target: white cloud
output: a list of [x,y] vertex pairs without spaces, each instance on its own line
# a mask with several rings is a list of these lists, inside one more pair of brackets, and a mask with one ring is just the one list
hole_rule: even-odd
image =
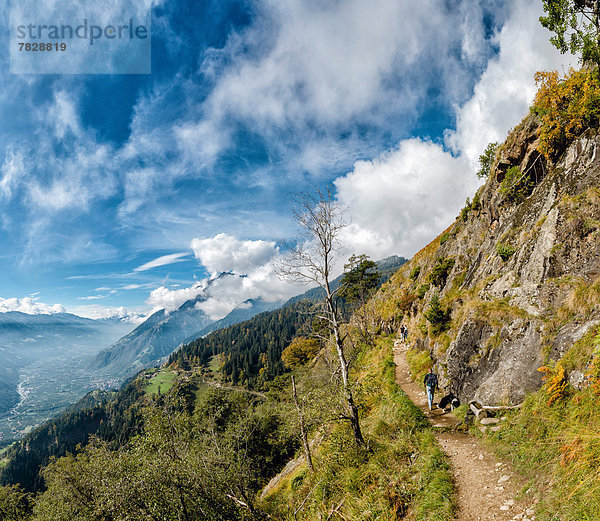
[[499,54],[489,62],[485,71],[475,88],[472,98],[457,110],[457,119],[456,130],[446,132],[446,143],[456,153],[466,156],[473,170],[477,170],[478,158],[490,141],[503,141],[508,131],[518,123],[527,112],[535,94],[536,88],[533,78],[536,71],[541,70],[564,69],[570,64],[576,65],[576,59],[569,55],[561,55],[549,42],[550,32],[541,26],[538,19],[542,12],[541,7],[538,3],[525,0],[515,0],[512,5],[509,16],[497,37],[499,48]]
[[174,129],[178,147],[184,158],[192,162],[198,168],[204,168],[213,164],[220,152],[226,148],[232,141],[227,131],[214,125],[207,121],[201,121],[196,123],[185,123],[178,126]]
[[122,306],[103,306],[95,304],[91,304],[89,305],[76,306],[69,308],[69,312],[82,317],[96,320],[115,319],[125,322],[129,322],[134,325],[138,325],[144,321],[147,317],[147,315]]
[[162,286],[151,291],[150,295],[146,301],[148,305],[152,306],[152,312],[162,309],[164,309],[168,312],[175,310],[187,301],[196,298],[206,287],[206,281],[201,281],[190,287],[176,290],[171,290],[166,287]]
[[154,268],[171,264],[184,261],[182,257],[186,257],[190,254],[186,252],[181,252],[179,253],[170,254],[159,257],[140,266],[134,269],[134,272],[141,272],[149,270]]
[[412,255],[418,247],[431,239],[433,233],[441,231],[452,221],[458,208],[473,185],[468,183],[469,164],[462,159],[453,157],[436,144],[418,139],[402,141],[396,150],[373,161],[361,161],[356,163],[353,171],[335,181],[339,201],[350,208],[352,223],[343,232],[342,243],[354,253],[365,253],[377,259],[400,252],[406,255]]
[[[423,95],[411,80],[424,80],[423,76],[434,73],[430,68],[442,65],[442,75],[461,65],[452,52],[454,45],[460,46],[463,35],[457,28],[461,28],[463,19],[474,10],[467,38],[481,44],[483,39],[473,35],[474,31],[483,31],[478,3],[466,2],[460,4],[460,9],[446,10],[433,0],[410,4],[393,0],[375,0],[366,4],[361,0],[325,3],[291,0],[268,0],[259,4],[258,22],[244,36],[245,45],[269,50],[254,60],[239,52],[239,39],[232,39],[230,52],[235,61],[220,78],[209,104],[216,115],[228,112],[244,117],[263,128],[302,123],[313,120],[323,123],[345,123],[348,119],[371,110],[383,103],[391,110],[414,108],[414,101]],[[465,43],[464,62],[477,61],[481,58]],[[405,80],[393,83],[397,96],[391,99],[389,89],[397,75]],[[214,71],[214,56],[208,55],[207,70]],[[428,67],[421,66],[428,59]]]
[[[226,315],[243,301],[260,298],[270,302],[277,302],[286,300],[301,290],[279,279],[275,272],[274,262],[280,254],[275,242],[258,240],[240,240],[233,236],[225,234],[219,234],[211,238],[193,240],[191,246],[198,260],[212,275],[211,279],[201,281],[187,288],[172,289],[162,286],[152,291],[146,302],[155,311],[159,309],[174,310],[188,300],[195,298],[202,293],[205,298],[195,306],[216,320]],[[227,273],[221,277],[217,275],[222,273]]]
[[279,302],[284,301],[305,290],[281,280],[276,274],[273,259],[265,264],[257,267],[245,276],[234,276],[224,277],[215,281],[207,291],[208,299],[197,304],[197,308],[202,310],[215,320],[223,317],[245,300],[261,298],[267,302]]
[[46,314],[63,313],[67,310],[60,304],[53,304],[51,305],[40,302],[37,299],[29,297],[19,298],[11,298],[5,299],[0,296],[0,312],[2,313],[16,311],[28,314]]
[[19,181],[23,179],[25,175],[24,160],[22,153],[13,153],[10,149],[7,153],[1,170],[2,176],[0,180],[0,195],[10,198],[14,189],[18,185]]
[[243,241],[225,233],[221,233],[211,238],[203,239],[196,238],[192,240],[191,246],[197,259],[210,273],[233,272],[240,274],[245,274],[265,264],[276,255],[278,250],[274,241],[248,240]]
[[538,22],[542,6],[523,0],[515,0],[512,4],[505,24],[496,38],[500,52],[488,65],[469,100],[456,109],[457,125],[455,130],[447,130],[445,138],[446,147],[426,140],[415,138],[400,142],[394,150],[372,161],[360,161],[355,164],[353,171],[335,180],[339,201],[351,208],[352,224],[344,233],[345,244],[351,252],[360,253],[364,252],[377,259],[392,254],[411,256],[451,223],[468,195],[472,196],[478,181],[474,175],[478,165],[478,158],[489,141],[503,141],[503,136],[525,116],[535,93],[534,74],[539,69],[559,68],[571,59],[562,55],[548,42],[549,34]]
[[[249,171],[243,182],[267,185],[297,184],[299,174],[320,177],[347,167],[354,157],[371,157],[380,150],[380,138],[408,131],[423,108],[424,101],[443,86],[444,90],[434,102],[447,106],[466,98],[476,75],[492,50],[483,21],[484,4],[490,12],[489,2],[462,0],[447,8],[432,0],[410,3],[393,0],[322,2],[311,0],[261,0],[253,4],[254,16],[251,26],[229,34],[224,48],[202,50],[200,75],[211,90],[204,97],[188,78],[177,73],[171,80],[156,85],[146,96],[142,96],[134,111],[129,141],[118,154],[120,159],[137,166],[125,172],[125,200],[120,208],[120,217],[137,223],[149,203],[180,179],[212,177],[214,164],[226,151],[239,146],[239,131],[250,134],[280,168],[269,165],[258,179]],[[171,104],[176,92],[185,113],[173,120]],[[359,135],[359,128],[368,128],[373,135]]]
[[129,284],[121,286],[119,289],[126,290],[133,290],[141,288],[145,286],[142,284],[133,283],[134,284]]
[[45,115],[48,121],[52,122],[54,126],[54,135],[59,140],[63,140],[66,134],[70,132],[77,138],[81,137],[81,129],[79,121],[79,117],[77,107],[73,99],[64,91],[59,91],[54,93],[54,104],[50,106],[49,110]]

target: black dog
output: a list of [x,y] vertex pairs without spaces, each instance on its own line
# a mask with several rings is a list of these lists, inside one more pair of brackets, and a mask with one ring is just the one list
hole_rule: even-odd
[[458,398],[451,392],[443,397],[440,401],[438,405],[439,409],[447,409],[449,406],[453,411],[456,407],[460,406],[460,402]]

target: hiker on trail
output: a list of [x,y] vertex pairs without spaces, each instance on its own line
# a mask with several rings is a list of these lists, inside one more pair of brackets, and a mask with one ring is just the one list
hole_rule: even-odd
[[403,337],[403,341],[406,342],[408,334],[408,328],[405,326],[403,326],[403,330],[402,333]]
[[405,326],[402,324],[400,327],[400,340],[403,341],[405,340]]
[[430,370],[425,376],[424,381],[428,402],[430,412],[432,409],[434,394],[438,386],[438,379],[436,374],[432,372],[431,368]]

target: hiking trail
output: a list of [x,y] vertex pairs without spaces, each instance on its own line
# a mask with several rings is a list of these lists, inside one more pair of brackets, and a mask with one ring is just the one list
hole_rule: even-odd
[[[498,461],[491,451],[485,447],[481,441],[471,435],[450,430],[458,424],[458,420],[451,412],[446,413],[436,407],[429,412],[424,386],[420,386],[411,379],[405,355],[408,345],[397,340],[393,349],[396,368],[396,382],[408,396],[425,414],[433,425],[435,437],[450,459],[457,495],[457,521],[534,521],[533,500],[529,497],[519,498],[522,484],[506,463]],[[438,392],[433,403],[438,402],[442,395]]]

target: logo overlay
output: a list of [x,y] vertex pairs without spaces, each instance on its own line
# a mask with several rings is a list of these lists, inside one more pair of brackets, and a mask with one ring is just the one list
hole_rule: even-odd
[[10,72],[14,74],[151,74],[151,0],[99,0],[92,2],[84,0],[10,0]]

